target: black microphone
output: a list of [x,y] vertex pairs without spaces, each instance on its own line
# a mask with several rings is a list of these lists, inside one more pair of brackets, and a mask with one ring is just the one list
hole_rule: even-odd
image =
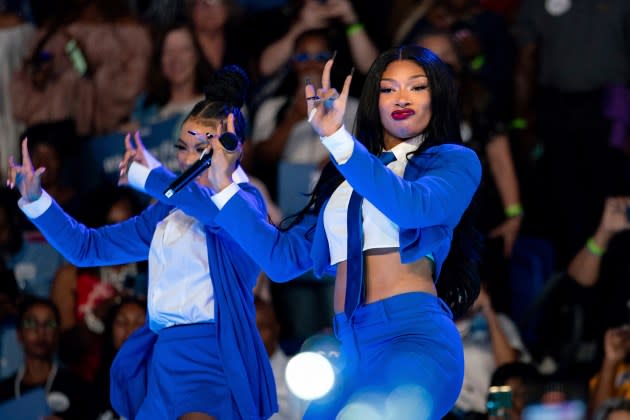
[[[207,154],[203,154],[198,161],[192,165],[172,182],[167,189],[163,193],[165,197],[170,198],[203,172],[206,169],[211,165],[211,159],[213,154],[213,150],[210,150]],[[219,140],[222,145],[227,151],[231,152],[236,150],[239,142],[237,136],[229,132],[225,132],[219,138]]]

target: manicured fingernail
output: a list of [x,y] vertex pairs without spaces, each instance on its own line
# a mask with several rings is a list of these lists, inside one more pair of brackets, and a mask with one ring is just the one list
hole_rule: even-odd
[[337,50],[335,50],[332,55],[331,60],[332,60],[334,61],[336,57],[337,53]]
[[355,67],[353,66],[351,69],[350,76],[353,76],[355,71]]
[[306,77],[308,78],[305,78],[305,85],[307,86],[311,84],[311,82],[310,78]]

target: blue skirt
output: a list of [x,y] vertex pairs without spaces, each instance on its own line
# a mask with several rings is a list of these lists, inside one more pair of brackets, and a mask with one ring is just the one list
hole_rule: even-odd
[[205,413],[220,419],[236,418],[238,412],[226,380],[217,345],[216,323],[200,323],[170,327],[160,330],[148,368],[147,393],[137,415],[136,420],[153,419],[176,419],[186,413],[195,412]]
[[436,296],[426,293],[414,292],[399,295],[359,307],[350,320],[342,313],[336,315],[333,324],[337,338],[342,341],[336,385],[328,395],[310,405],[304,418],[317,420],[362,418],[439,419],[453,407],[461,389],[464,371],[463,349],[460,336],[452,320],[452,314],[444,302]]

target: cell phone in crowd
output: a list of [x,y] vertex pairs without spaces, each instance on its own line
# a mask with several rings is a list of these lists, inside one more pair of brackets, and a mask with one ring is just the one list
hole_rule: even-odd
[[65,47],[65,51],[69,58],[75,70],[79,74],[82,76],[86,75],[88,71],[88,64],[84,54],[75,39],[72,39],[66,43]]
[[510,386],[491,386],[488,391],[487,408],[488,416],[492,416],[507,419],[509,414],[509,410],[512,406],[512,390]]

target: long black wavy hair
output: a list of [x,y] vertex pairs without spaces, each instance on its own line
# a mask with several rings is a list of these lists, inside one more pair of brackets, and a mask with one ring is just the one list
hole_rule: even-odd
[[[383,74],[388,65],[394,61],[407,60],[416,63],[424,70],[429,82],[432,115],[424,133],[424,140],[416,150],[410,153],[409,157],[431,152],[430,147],[445,144],[461,144],[457,90],[448,67],[430,50],[414,45],[407,45],[390,49],[381,54],[372,65],[366,77],[360,98],[353,132],[356,137],[372,154],[379,155],[384,148],[384,128],[381,121],[379,111],[380,82]],[[477,199],[473,201],[462,217],[453,234],[450,253],[444,263],[439,277],[436,281],[438,294],[451,309],[455,317],[462,315],[474,301],[478,295],[480,286],[478,266],[481,249],[481,237],[473,225],[473,214]],[[284,230],[298,223],[309,213],[318,214],[325,202],[344,179],[331,161],[324,168],[305,208],[289,220]],[[414,161],[410,160],[408,164],[415,165]]]

